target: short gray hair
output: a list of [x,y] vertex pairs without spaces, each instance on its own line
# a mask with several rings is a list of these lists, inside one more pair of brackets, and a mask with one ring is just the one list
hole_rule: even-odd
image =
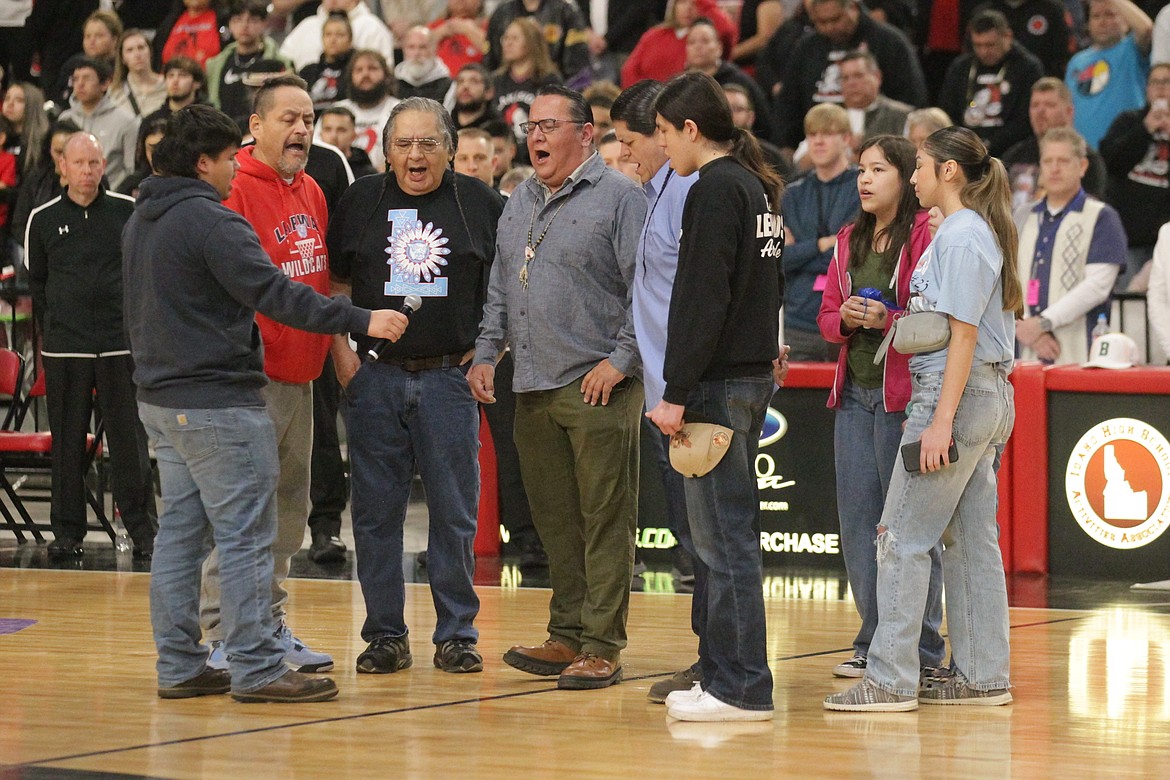
[[456,131],[453,119],[445,107],[434,99],[418,96],[412,96],[402,100],[394,106],[383,129],[382,142],[383,152],[389,157],[388,145],[391,137],[391,131],[398,116],[405,111],[418,111],[431,114],[435,116],[442,138],[443,145],[452,159],[455,155],[456,147]]
[[1038,142],[1041,148],[1050,143],[1064,143],[1068,145],[1077,159],[1087,159],[1087,144],[1084,138],[1074,129],[1070,127],[1057,127],[1047,130]]

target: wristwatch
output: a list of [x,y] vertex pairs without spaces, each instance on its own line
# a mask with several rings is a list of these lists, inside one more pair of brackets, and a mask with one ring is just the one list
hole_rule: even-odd
[[1044,316],[1039,316],[1039,324],[1042,332],[1050,333],[1054,330],[1053,325],[1050,319]]

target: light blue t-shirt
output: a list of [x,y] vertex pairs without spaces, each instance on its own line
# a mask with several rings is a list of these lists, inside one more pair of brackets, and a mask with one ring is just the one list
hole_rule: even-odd
[[1143,107],[1146,102],[1146,84],[1149,67],[1148,57],[1142,54],[1132,33],[1113,46],[1105,49],[1091,46],[1075,54],[1070,60],[1066,70],[1065,82],[1071,92],[1075,109],[1074,126],[1091,148],[1096,149],[1115,118],[1122,112]]
[[[962,322],[978,327],[974,364],[1000,364],[1010,369],[1014,356],[1015,320],[1012,312],[1002,310],[1002,277],[1003,257],[993,233],[981,216],[969,209],[963,209],[944,219],[931,243],[920,259],[911,277],[911,292],[922,296],[926,303],[925,309],[947,314]],[[945,349],[913,355],[909,363],[912,372],[943,372],[949,350]]]

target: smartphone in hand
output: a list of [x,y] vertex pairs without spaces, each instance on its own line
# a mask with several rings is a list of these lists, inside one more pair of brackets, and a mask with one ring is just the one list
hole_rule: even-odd
[[[909,473],[917,473],[921,471],[921,440],[901,446],[901,451],[904,463],[905,470]],[[955,443],[952,439],[948,452],[948,460],[950,464],[957,462],[958,458],[958,451]]]

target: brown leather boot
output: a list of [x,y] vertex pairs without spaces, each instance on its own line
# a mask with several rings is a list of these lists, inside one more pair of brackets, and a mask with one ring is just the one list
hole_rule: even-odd
[[578,655],[573,661],[561,674],[558,681],[558,689],[595,689],[604,688],[619,683],[622,679],[622,669],[620,661],[612,661],[590,653],[585,652]]
[[513,646],[503,657],[504,662],[515,668],[535,675],[550,676],[558,675],[569,666],[577,655],[577,651],[558,640],[550,638],[538,646]]
[[205,667],[203,671],[195,677],[174,686],[158,688],[158,697],[165,699],[175,699],[190,698],[211,695],[225,694],[229,692],[231,684],[230,673],[226,670],[219,670]]
[[242,693],[232,692],[232,698],[237,701],[247,703],[302,703],[326,701],[337,696],[339,690],[332,679],[311,676],[290,670],[278,679],[259,689]]

